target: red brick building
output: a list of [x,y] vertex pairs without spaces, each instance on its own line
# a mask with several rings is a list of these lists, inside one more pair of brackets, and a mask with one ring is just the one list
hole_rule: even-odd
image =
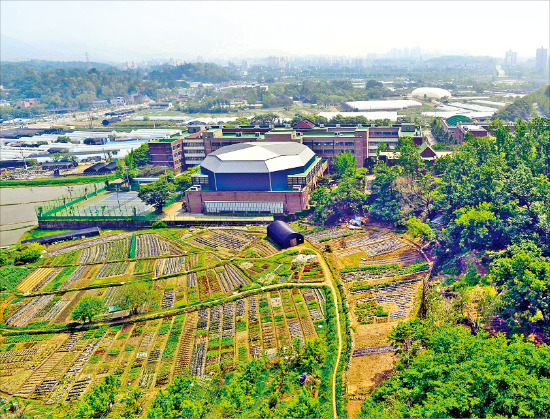
[[311,192],[315,187],[318,179],[327,169],[328,163],[314,154],[312,150],[299,143],[286,144],[279,142],[244,142],[226,146],[211,153],[201,164],[200,172],[192,175],[193,186],[185,192],[187,211],[194,213],[255,213],[292,214],[309,208],[309,200]]
[[183,170],[185,170],[185,160],[183,150],[183,138],[169,138],[167,139],[160,139],[149,143],[149,151],[151,158],[151,164],[159,166],[163,166],[174,171],[175,173],[179,173]]
[[185,139],[197,139],[199,134],[204,144],[204,152],[206,156],[219,148],[233,144],[255,141],[297,142],[309,146],[318,156],[327,160],[330,166],[333,157],[341,152],[349,151],[357,157],[357,167],[363,167],[367,158],[376,156],[376,150],[381,142],[385,142],[390,150],[396,147],[399,138],[410,137],[418,145],[422,145],[423,137],[421,130],[412,124],[398,124],[390,126],[380,127],[345,126],[310,126],[312,121],[304,120],[304,124],[296,124],[294,129],[289,126],[273,128],[269,127],[249,127],[215,128],[196,132]]

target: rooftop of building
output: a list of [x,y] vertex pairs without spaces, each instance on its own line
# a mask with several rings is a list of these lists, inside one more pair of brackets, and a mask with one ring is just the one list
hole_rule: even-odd
[[473,122],[472,119],[468,118],[467,116],[461,115],[455,115],[450,117],[445,120],[448,126],[455,126],[460,122]]
[[299,143],[264,142],[262,143],[255,142],[253,143],[245,143],[235,144],[223,147],[213,152],[206,157],[201,164],[201,167],[216,173],[264,173],[297,168],[304,166],[316,156],[310,148]]

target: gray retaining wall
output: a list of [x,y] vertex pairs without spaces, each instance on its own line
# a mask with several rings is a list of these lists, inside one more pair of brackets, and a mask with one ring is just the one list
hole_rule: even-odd
[[[154,220],[39,220],[38,224],[40,229],[50,230],[75,229],[80,229],[92,227],[98,227],[101,229],[140,229],[151,228]],[[185,221],[181,220],[162,220],[170,227],[175,227],[208,226],[233,226],[256,225],[263,225],[269,223],[262,221],[256,221],[244,218],[241,220],[224,221],[206,220]]]

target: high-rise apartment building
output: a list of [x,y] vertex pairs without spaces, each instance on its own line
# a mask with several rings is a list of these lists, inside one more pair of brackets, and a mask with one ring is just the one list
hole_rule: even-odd
[[537,72],[542,73],[546,71],[548,67],[548,49],[546,48],[540,47],[542,48],[537,49],[536,56],[536,70]]
[[505,59],[505,65],[509,67],[516,66],[517,64],[517,52],[510,50],[506,52]]

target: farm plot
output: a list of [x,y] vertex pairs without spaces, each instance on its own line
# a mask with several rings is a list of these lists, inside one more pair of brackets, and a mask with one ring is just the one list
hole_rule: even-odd
[[367,266],[355,268],[350,268],[342,271],[341,276],[343,282],[348,283],[352,283],[355,287],[359,283],[368,283],[364,281],[376,281],[382,279],[388,279],[393,277],[418,273],[429,269],[429,265],[425,262],[421,262],[406,266],[400,266],[396,263],[376,266]]
[[211,230],[194,237],[190,242],[196,245],[209,247],[215,249],[222,248],[230,250],[235,252],[239,251],[254,240],[256,239],[255,236],[235,230]]
[[249,247],[239,254],[240,257],[247,258],[262,258],[271,256],[279,252],[280,250],[275,244],[266,238],[261,239],[256,241]]
[[420,252],[413,248],[403,248],[398,251],[393,253],[384,255],[384,259],[377,259],[376,257],[370,260],[361,261],[358,266],[377,266],[385,264],[399,264],[404,265],[417,263],[425,260]]
[[353,282],[367,280],[373,280],[383,278],[387,278],[398,275],[400,271],[398,264],[392,264],[390,265],[385,265],[377,267],[373,267],[369,269],[356,270],[348,272],[344,272],[340,275],[343,282]]
[[136,242],[136,250],[135,254],[137,258],[154,257],[160,256],[168,254],[173,255],[180,255],[184,252],[179,247],[168,241],[154,234],[147,233],[143,234],[137,235]]
[[[248,360],[249,356],[258,357],[265,353],[270,357],[283,345],[288,345],[292,338],[305,339],[316,336],[313,326],[324,322],[323,307],[324,295],[316,290],[282,290],[258,295],[176,316],[132,324],[112,326],[103,325],[96,329],[71,334],[18,336],[17,345],[23,345],[24,340],[38,338],[43,340],[28,343],[43,345],[26,348],[20,346],[11,351],[0,352],[0,381],[28,368],[30,373],[20,379],[11,391],[22,397],[40,398],[49,404],[78,400],[107,374],[119,376],[128,390],[138,388],[161,388],[169,383],[173,376],[188,370],[194,375],[202,377],[222,366],[233,366]],[[101,294],[107,306],[116,304],[116,287],[110,287]],[[65,310],[69,303],[63,296],[47,312],[52,316]],[[166,290],[162,301],[173,301],[173,291]],[[1,340],[0,345],[7,345],[13,338]],[[29,369],[30,363],[41,353],[41,357]],[[8,388],[1,384],[0,390]],[[38,296],[32,301],[37,303]]]
[[331,240],[350,236],[354,234],[358,234],[360,232],[344,229],[332,228],[330,229],[318,230],[314,232],[304,234],[305,238],[309,241],[315,243],[319,243]]
[[88,269],[88,267],[84,265],[82,265],[77,267],[65,281],[61,286],[60,289],[66,289],[73,283],[81,278],[86,270]]
[[248,282],[241,272],[234,266],[229,264],[224,267],[226,268],[217,268],[215,271],[219,281],[222,285],[224,292],[229,292],[235,289],[248,284]]
[[127,270],[129,265],[129,261],[121,261],[123,262],[107,263],[103,264],[97,273],[96,272],[95,278],[101,278],[108,277],[117,276],[125,274]]
[[162,266],[162,270],[159,270],[160,266],[157,266],[157,276],[189,271],[190,266],[189,265],[189,258],[185,256],[181,256],[177,257],[168,258],[164,259]]
[[393,238],[375,242],[370,244],[366,244],[352,248],[348,248],[335,252],[335,256],[339,257],[343,257],[351,255],[355,253],[362,252],[368,257],[372,257],[380,255],[385,253],[389,253],[409,245],[398,239]]
[[95,263],[116,260],[127,259],[129,256],[131,238],[126,238],[121,240],[111,241],[96,246],[83,248],[79,263]]
[[54,256],[65,253],[86,248],[97,245],[103,244],[112,241],[123,239],[131,235],[131,233],[122,233],[120,234],[101,236],[100,237],[87,240],[82,240],[75,243],[67,244],[60,245],[50,249],[47,256]]
[[280,271],[282,272],[284,269],[284,264],[275,262],[270,260],[265,261],[249,262],[248,261],[242,262],[238,265],[253,281],[262,282],[262,283],[276,279],[278,279],[281,275]]
[[304,265],[300,278],[300,282],[316,282],[324,280],[324,274],[322,268],[317,260],[313,260]]
[[23,292],[37,292],[42,288],[49,282],[58,274],[61,272],[61,268],[39,268],[34,271],[21,282],[16,288]]
[[32,299],[15,313],[6,320],[6,324],[12,326],[18,327],[22,327],[26,325],[36,316],[38,312],[46,306],[54,297],[53,293],[52,295],[46,295],[32,298]]
[[136,263],[134,270],[134,275],[138,275],[156,272],[156,268],[157,264],[160,261],[157,259],[139,259]]
[[57,254],[46,258],[44,265],[47,266],[73,265],[78,263],[79,258],[80,260],[81,250],[73,250],[69,252]]

